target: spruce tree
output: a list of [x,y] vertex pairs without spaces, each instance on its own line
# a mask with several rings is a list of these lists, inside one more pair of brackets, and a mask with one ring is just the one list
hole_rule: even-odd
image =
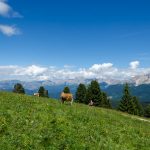
[[14,85],[13,93],[14,92],[15,93],[21,94],[25,94],[25,91],[23,86],[21,85],[23,84],[18,83]]
[[101,107],[110,108],[111,108],[110,100],[107,98],[107,94],[105,92],[101,92]]
[[86,86],[83,84],[79,84],[79,85],[76,92],[76,101],[80,103],[86,103]]
[[139,116],[143,115],[143,109],[140,103],[139,102],[139,101],[136,96],[131,96],[129,89],[129,87],[127,83],[124,88],[122,100],[120,101],[119,110],[125,112],[130,113],[128,114],[139,115]]
[[99,84],[96,80],[92,80],[94,81],[91,81],[91,83],[88,88],[87,90],[86,103],[89,103],[91,99],[93,101],[95,106],[100,106],[101,104],[101,90]]
[[39,95],[39,97],[45,97],[45,88],[42,86],[41,85],[38,91]]
[[70,93],[70,90],[68,86],[64,87],[64,88],[63,92],[66,93]]
[[133,114],[133,116],[136,112],[136,106],[133,100],[133,98],[132,96],[128,103],[128,108],[127,112],[130,114]]
[[125,112],[129,112],[132,108],[129,107],[132,107],[132,98],[130,93],[128,84],[126,82],[123,92],[122,100],[120,102],[119,108],[117,108],[121,111]]
[[145,110],[145,114],[144,114],[146,117],[150,117],[150,104],[146,106]]
[[134,107],[134,114],[137,115],[141,116],[145,113],[144,112],[143,108],[138,99],[135,95],[133,98],[132,96],[132,99]]
[[93,99],[91,87],[91,84],[89,85],[88,86],[86,94],[85,104],[88,104],[90,101],[91,100]]

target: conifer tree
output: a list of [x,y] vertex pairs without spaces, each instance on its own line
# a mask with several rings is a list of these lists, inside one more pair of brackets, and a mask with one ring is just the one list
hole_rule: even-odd
[[39,95],[39,97],[47,97],[48,98],[49,97],[48,90],[47,90],[42,86],[41,85],[38,91]]
[[146,106],[145,111],[145,115],[146,117],[150,117],[150,104]]
[[127,111],[129,114],[133,114],[134,115],[136,111],[136,107],[133,100],[133,98],[132,96],[128,103],[128,107],[127,105],[128,109]]
[[70,90],[68,86],[64,87],[64,88],[63,92],[66,93],[70,93]]
[[124,112],[128,112],[128,113],[141,116],[142,114],[143,116],[143,110],[142,106],[139,102],[139,101],[136,96],[131,96],[129,89],[129,87],[127,83],[124,88],[122,100],[120,101],[119,110]]
[[91,100],[93,99],[91,87],[91,84],[89,85],[88,86],[86,94],[85,104],[88,104],[90,101]]
[[132,105],[132,101],[131,103],[132,98],[130,94],[129,87],[127,83],[126,82],[123,92],[122,100],[120,102],[119,108],[117,108],[121,111],[125,112],[129,112],[129,107],[132,107],[129,105]]
[[134,107],[134,114],[137,115],[141,116],[145,113],[144,112],[143,108],[138,99],[135,95],[132,99]]
[[83,84],[79,84],[79,85],[76,92],[76,101],[80,103],[86,103],[86,86]]
[[111,108],[110,100],[107,98],[107,94],[105,92],[101,92],[101,106],[107,108]]
[[87,90],[86,103],[89,103],[91,99],[93,101],[95,106],[100,106],[101,104],[101,90],[99,84],[96,80],[92,80],[94,81],[91,81],[91,83],[88,88]]
[[15,93],[21,94],[25,94],[25,91],[23,86],[21,85],[23,84],[18,83],[14,85],[13,93],[14,92]]
[[41,85],[38,91],[39,95],[39,97],[45,97],[45,88],[42,86]]

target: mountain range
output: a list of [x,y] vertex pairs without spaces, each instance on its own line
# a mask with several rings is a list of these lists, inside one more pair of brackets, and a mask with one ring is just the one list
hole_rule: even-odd
[[[101,89],[106,92],[113,103],[114,103],[118,102],[121,98],[124,85],[125,82],[129,83],[131,92],[133,96],[134,95],[137,96],[142,103],[150,103],[150,75],[145,75],[141,76],[136,76],[129,80],[122,80],[106,79],[108,80],[98,79]],[[75,94],[77,88],[79,84],[79,83],[83,83],[88,86],[88,84],[94,79],[73,79],[71,80],[66,80],[68,81],[63,80],[49,81],[51,80],[39,81],[28,81],[10,80],[0,81],[0,90],[3,91],[12,91],[13,88],[16,83],[21,83],[24,87],[26,91],[27,94],[32,95],[33,95],[33,93],[37,92],[39,87],[42,86],[44,86],[49,92],[49,96],[55,98],[59,98],[61,92],[65,86],[69,86],[70,89],[73,94]]]

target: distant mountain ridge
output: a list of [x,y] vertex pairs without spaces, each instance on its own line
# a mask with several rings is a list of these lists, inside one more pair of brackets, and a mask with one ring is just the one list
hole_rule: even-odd
[[[55,98],[59,99],[60,94],[65,86],[69,86],[70,89],[73,94],[75,95],[75,93],[80,82],[75,82],[72,80],[71,80],[64,82],[65,81],[57,82],[59,81],[54,82],[49,80],[43,81],[30,81],[30,82],[15,80],[9,80],[5,81],[0,81],[0,90],[3,91],[12,91],[13,88],[16,83],[21,83],[24,87],[26,91],[27,94],[32,95],[33,95],[33,93],[37,92],[40,86],[44,86],[49,92],[49,96]],[[132,95],[139,97],[140,101],[144,103],[150,103],[150,84],[149,82],[150,76],[144,76],[144,78],[138,77],[140,78],[136,78],[136,82],[132,82],[130,81],[129,83]],[[111,100],[114,101],[119,101],[121,98],[124,85],[122,82],[115,83],[109,84],[106,82],[100,82],[100,86],[102,90],[106,92]],[[88,86],[92,79],[87,79],[89,80],[85,80],[84,83]],[[143,80],[143,85],[142,83]]]
[[[4,80],[0,81],[0,89],[11,88],[15,85],[14,84],[18,83],[18,82],[22,84],[28,89],[33,90],[42,85],[44,86],[48,86],[65,85],[63,84],[70,85],[77,85],[81,83],[88,84],[93,80],[95,80],[92,78],[93,79],[76,78],[74,79],[70,79],[66,80],[60,79],[50,80],[36,81],[38,80],[32,81],[28,81],[12,80]],[[113,85],[128,83],[137,86],[144,84],[150,84],[150,74],[146,74],[146,75],[133,76],[132,78],[126,79],[118,79],[106,78],[102,78],[96,79],[100,83],[106,83],[106,86]]]

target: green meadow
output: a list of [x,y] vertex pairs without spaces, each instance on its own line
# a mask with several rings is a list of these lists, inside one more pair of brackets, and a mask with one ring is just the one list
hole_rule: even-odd
[[31,96],[22,95],[11,93],[0,92],[0,149],[3,150],[46,150],[44,149],[53,150],[150,150],[150,124],[149,120],[145,121],[142,120],[138,117],[132,117],[132,115],[124,114],[114,110],[92,107],[85,105],[74,103],[71,107],[68,103],[62,104],[56,100],[52,99],[35,97]]

